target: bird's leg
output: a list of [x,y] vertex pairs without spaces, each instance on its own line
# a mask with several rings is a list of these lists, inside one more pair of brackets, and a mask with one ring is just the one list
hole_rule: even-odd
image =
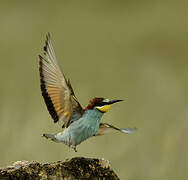
[[76,145],[72,146],[72,148],[73,148],[75,152],[77,152]]

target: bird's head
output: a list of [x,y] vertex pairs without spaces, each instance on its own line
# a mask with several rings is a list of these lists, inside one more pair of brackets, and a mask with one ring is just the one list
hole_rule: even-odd
[[88,105],[85,109],[85,110],[89,110],[96,109],[103,113],[107,112],[110,108],[112,104],[122,101],[124,100],[111,100],[103,98],[94,98],[91,100],[90,101]]

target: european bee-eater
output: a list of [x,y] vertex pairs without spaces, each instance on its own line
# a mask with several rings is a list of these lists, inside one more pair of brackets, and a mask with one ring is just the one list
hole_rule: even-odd
[[109,124],[100,122],[103,114],[107,112],[112,104],[122,101],[123,100],[111,100],[103,98],[93,98],[85,108],[82,108],[76,97],[70,82],[61,71],[59,67],[51,41],[50,35],[48,32],[46,39],[44,49],[44,58],[39,55],[40,87],[41,87],[42,95],[46,104],[48,110],[55,123],[63,121],[62,129],[63,128],[62,132],[55,134],[43,134],[43,136],[52,140],[56,142],[61,142],[71,147],[76,151],[76,146],[82,142],[90,137],[95,136],[102,135],[111,130],[115,130],[119,131],[123,133],[133,133],[135,130],[135,128],[121,129]]

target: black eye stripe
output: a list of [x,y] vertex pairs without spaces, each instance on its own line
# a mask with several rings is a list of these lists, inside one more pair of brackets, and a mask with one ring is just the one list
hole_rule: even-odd
[[97,106],[101,106],[108,105],[110,103],[106,102],[98,102],[94,105]]
[[112,101],[105,102],[103,101],[99,102],[95,102],[95,106],[99,106],[110,105],[124,100],[110,100]]

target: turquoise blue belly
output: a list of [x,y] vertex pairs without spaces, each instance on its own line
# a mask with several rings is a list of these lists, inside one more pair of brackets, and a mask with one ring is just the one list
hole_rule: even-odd
[[67,128],[65,133],[64,134],[64,139],[65,137],[66,141],[70,141],[66,144],[74,145],[77,145],[81,143],[83,141],[96,134],[98,131],[99,126],[101,118],[103,114],[97,110],[90,110],[90,111],[86,113],[83,117],[78,120],[74,122]]

